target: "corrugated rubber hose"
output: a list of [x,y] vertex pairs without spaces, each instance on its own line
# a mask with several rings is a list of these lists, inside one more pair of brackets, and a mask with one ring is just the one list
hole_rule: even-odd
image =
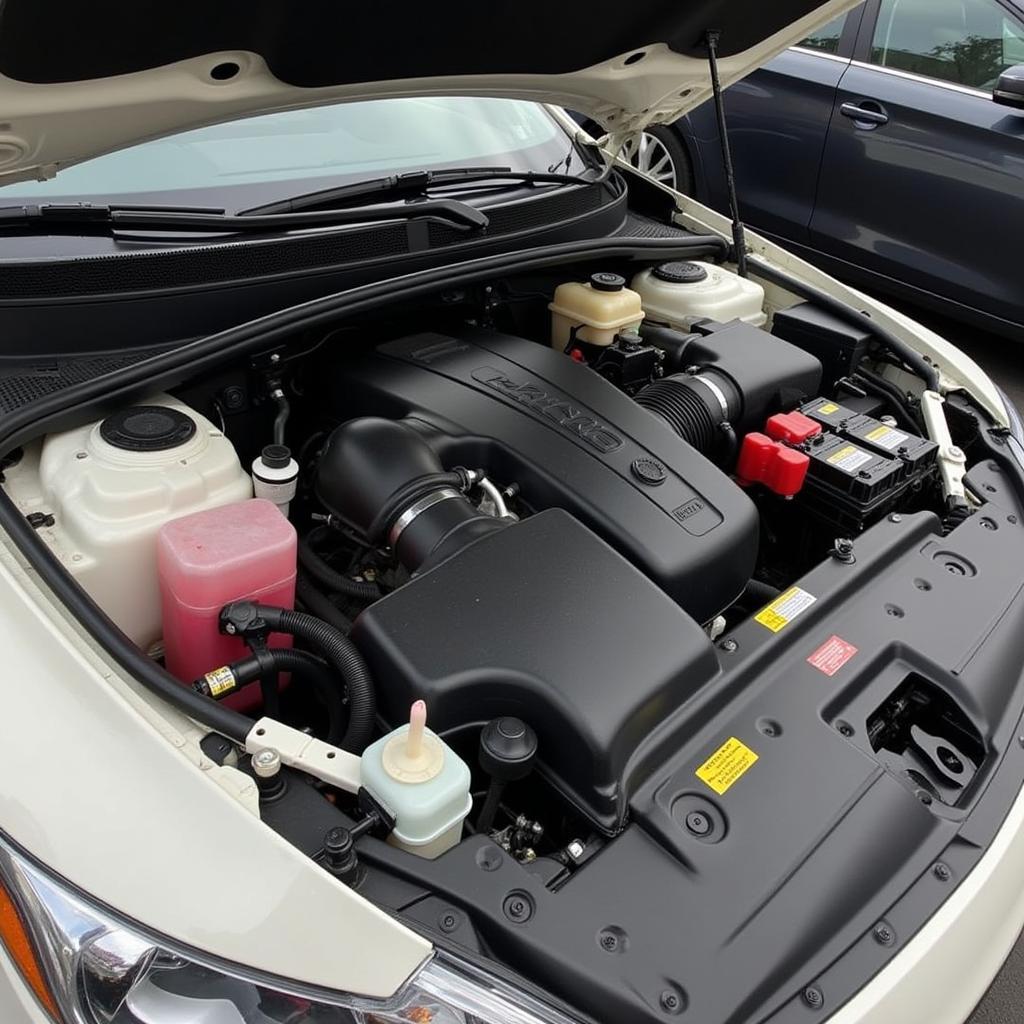
[[328,662],[338,671],[346,686],[349,706],[349,717],[341,747],[351,752],[360,753],[369,743],[374,725],[376,705],[374,685],[368,668],[360,652],[346,635],[330,624],[309,614],[276,607],[258,604],[255,611],[265,621],[271,632],[281,632],[300,638],[322,652]]

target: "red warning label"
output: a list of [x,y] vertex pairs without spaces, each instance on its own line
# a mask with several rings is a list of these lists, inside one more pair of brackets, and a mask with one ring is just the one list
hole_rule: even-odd
[[832,677],[857,653],[857,648],[836,635],[833,635],[807,659],[809,663],[827,676]]

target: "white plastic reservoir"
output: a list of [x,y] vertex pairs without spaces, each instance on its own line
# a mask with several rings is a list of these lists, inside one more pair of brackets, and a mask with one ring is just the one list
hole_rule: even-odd
[[764,289],[756,282],[710,263],[698,262],[671,262],[646,270],[635,276],[631,284],[632,289],[640,294],[646,318],[686,332],[696,320],[707,319],[723,322],[739,319],[759,328],[766,322]]
[[82,586],[129,637],[145,650],[162,638],[156,538],[159,528],[170,519],[252,497],[252,481],[240,464],[233,445],[209,420],[169,396],[160,395],[141,405],[125,409],[99,422],[50,436],[27,449],[21,461],[6,472],[8,493],[26,516],[36,512],[37,531]]

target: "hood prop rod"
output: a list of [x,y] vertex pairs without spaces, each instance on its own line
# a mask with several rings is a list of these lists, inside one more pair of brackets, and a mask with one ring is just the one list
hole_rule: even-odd
[[720,140],[722,158],[725,175],[737,269],[740,276],[748,277],[747,256],[744,226],[740,217],[733,162],[728,135],[723,95],[718,66],[718,45],[721,34],[719,30],[708,30],[706,34],[707,53]]

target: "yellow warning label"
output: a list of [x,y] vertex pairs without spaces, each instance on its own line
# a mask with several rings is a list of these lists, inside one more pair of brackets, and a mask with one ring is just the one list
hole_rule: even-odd
[[852,445],[847,445],[828,457],[828,462],[849,473],[855,473],[865,464],[870,462],[872,458],[870,454]]
[[830,415],[838,411],[840,407],[836,404],[832,403],[825,403],[817,409],[817,412],[822,415]]
[[228,666],[224,666],[207,673],[205,677],[211,696],[217,697],[234,689],[236,685],[236,679],[234,674]]
[[755,621],[764,626],[774,633],[780,631],[816,601],[816,597],[798,587],[792,587],[773,601],[755,616]]
[[738,739],[733,736],[696,770],[696,776],[705,783],[718,795],[724,795],[758,759],[758,755]]

